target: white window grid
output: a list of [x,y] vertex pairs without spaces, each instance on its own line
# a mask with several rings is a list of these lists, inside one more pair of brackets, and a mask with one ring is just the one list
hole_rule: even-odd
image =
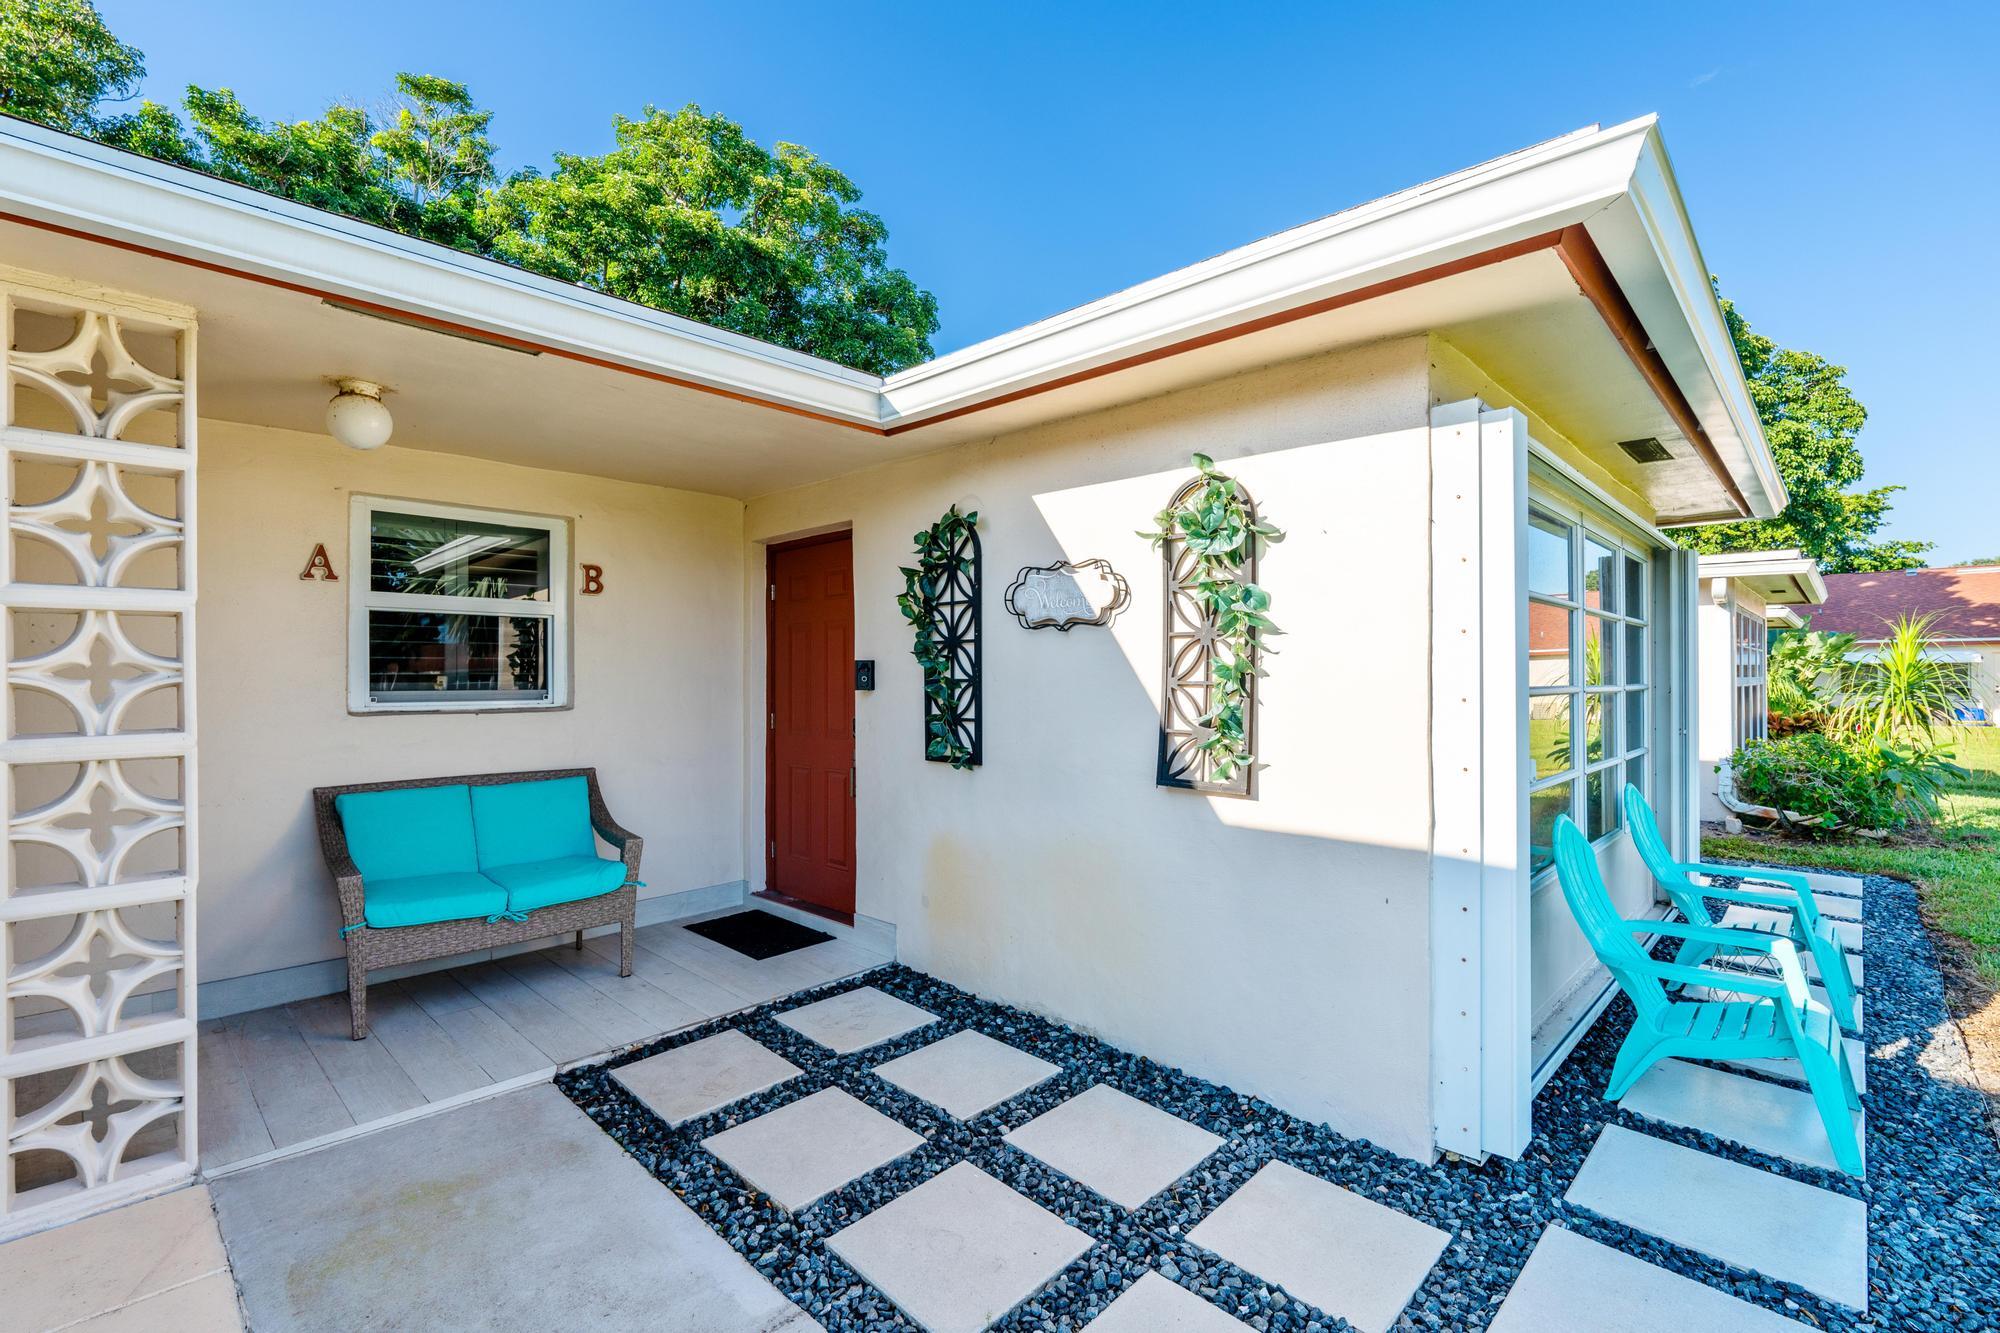
[[1763,739],[1768,733],[1767,626],[1764,616],[1739,606],[1732,607],[1733,736],[1735,747],[1739,748],[1753,740]]
[[[572,573],[568,522],[555,517],[379,496],[354,495],[350,514],[348,689],[350,711],[357,713],[508,712],[558,710],[569,705],[571,681],[569,641]],[[436,698],[377,699],[370,688],[369,613],[376,610],[409,611],[545,620],[549,687],[546,698],[510,700],[451,698],[447,692]],[[382,512],[532,528],[549,533],[549,595],[546,601],[383,592],[372,589],[371,568],[373,518]]]
[[[1537,698],[1567,698],[1571,748],[1568,762],[1562,769],[1540,776],[1528,760],[1530,809],[1547,793],[1570,786],[1567,814],[1598,843],[1616,834],[1623,823],[1620,796],[1627,779],[1648,791],[1653,674],[1651,624],[1653,566],[1646,550],[1609,534],[1602,526],[1537,501],[1530,516],[1567,531],[1569,597],[1529,592],[1529,602],[1558,610],[1567,618],[1568,660],[1564,684],[1529,685],[1530,717]],[[1611,553],[1614,572],[1609,606],[1600,588],[1597,606],[1590,606],[1586,578],[1592,546]],[[1594,621],[1600,628],[1597,679],[1590,680],[1586,626]],[[1543,843],[1531,837],[1531,871],[1539,875],[1551,864]],[[1593,712],[1600,720],[1601,752],[1589,754],[1588,722]],[[1589,808],[1592,779],[1600,791],[1600,814],[1594,822]]]

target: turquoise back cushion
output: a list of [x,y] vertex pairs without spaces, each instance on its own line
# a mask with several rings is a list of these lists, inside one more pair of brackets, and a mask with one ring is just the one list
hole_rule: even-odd
[[596,847],[589,819],[587,780],[582,775],[563,778],[471,788],[470,797],[479,864],[482,868],[552,860],[573,856],[596,857]]
[[350,855],[365,880],[391,879],[477,871],[478,866],[471,806],[465,784],[340,795],[335,799]]

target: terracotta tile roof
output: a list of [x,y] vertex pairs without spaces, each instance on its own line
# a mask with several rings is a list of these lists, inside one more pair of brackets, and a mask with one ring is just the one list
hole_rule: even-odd
[[1940,638],[1979,641],[2000,641],[2000,566],[1971,566],[1894,572],[1826,575],[1827,600],[1822,606],[1798,608],[1811,616],[1810,629],[1853,633],[1865,641],[1885,638],[1887,624],[1904,615],[1937,614],[1935,632]]

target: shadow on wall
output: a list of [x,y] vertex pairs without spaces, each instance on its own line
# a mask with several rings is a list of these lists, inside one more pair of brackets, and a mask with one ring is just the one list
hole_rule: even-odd
[[[864,723],[861,810],[862,912],[895,921],[902,960],[979,993],[1051,1016],[1414,1156],[1429,1151],[1428,476],[1402,438],[1363,437],[1218,460],[1288,537],[1265,554],[1259,571],[1279,627],[1258,699],[1258,777],[1254,800],[1156,786],[1163,666],[1164,575],[1161,557],[1138,532],[1193,474],[1184,467],[995,502],[995,493],[924,500],[979,510],[985,564],[984,767],[965,775],[923,761],[920,677],[915,663],[884,650],[879,691],[864,707],[891,712]],[[1104,558],[1131,583],[1131,603],[1109,628],[1028,631],[994,609],[1020,567]],[[858,620],[894,599],[866,547],[857,545]]]

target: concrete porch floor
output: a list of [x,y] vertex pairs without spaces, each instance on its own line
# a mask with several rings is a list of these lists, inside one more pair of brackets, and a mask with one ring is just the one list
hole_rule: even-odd
[[892,952],[828,926],[835,939],[766,960],[752,959],[685,929],[690,923],[744,909],[734,909],[641,927],[636,933],[633,977],[619,977],[617,935],[590,936],[580,952],[567,942],[507,957],[369,986],[370,1035],[359,1043],[350,1039],[345,993],[204,1021],[199,1048],[201,1167],[208,1175],[517,1086],[546,1081],[558,1068],[891,961]]
[[252,1327],[258,1330],[647,1328],[679,1333],[769,1333],[818,1327],[552,1086],[543,1083],[329,1148],[231,1175],[213,1184],[216,1206]]

